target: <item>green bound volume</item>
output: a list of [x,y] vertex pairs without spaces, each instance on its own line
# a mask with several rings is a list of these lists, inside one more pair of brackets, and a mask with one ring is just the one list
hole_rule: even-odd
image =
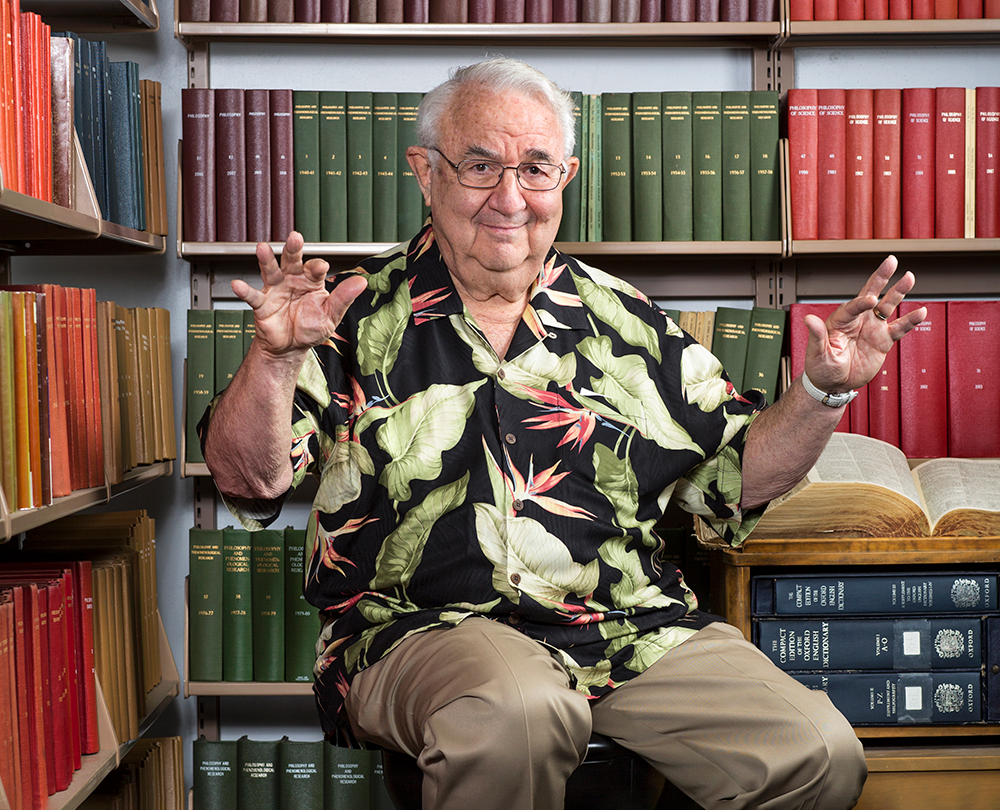
[[[236,741],[237,752],[236,807],[240,810],[277,810],[280,806],[279,796],[280,784],[278,772],[278,753],[279,741],[253,741],[245,736]],[[232,795],[221,807],[232,807]]]
[[305,242],[320,242],[320,160],[319,95],[317,91],[295,90],[293,94],[293,158],[294,180],[294,217],[295,229],[301,233]]
[[749,91],[727,91],[722,93],[722,209],[723,239],[727,241],[749,241],[751,237],[750,192],[750,126]]
[[751,185],[751,239],[763,241],[778,241],[781,237],[779,133],[779,99],[777,91],[755,91],[750,94],[751,117],[750,122]]
[[589,223],[591,204],[591,185],[592,161],[590,133],[592,129],[590,117],[591,113],[591,96],[583,93],[582,97],[581,120],[581,139],[579,149],[581,164],[578,174],[581,194],[580,205],[580,242],[590,241]]
[[782,346],[787,314],[785,310],[762,307],[754,307],[752,311],[744,375],[744,390],[755,389],[764,393],[769,404],[773,404],[777,398],[777,392]]
[[372,764],[371,750],[355,748],[349,748],[326,744],[324,748],[324,770],[326,782],[324,794],[324,810],[368,810],[370,803]]
[[[580,241],[581,213],[580,207],[581,201],[581,186],[582,176],[578,171],[578,176],[567,184],[562,193],[562,203],[563,211],[559,229],[556,237],[556,241],[571,242]],[[582,93],[577,90],[570,93],[573,100],[574,132],[575,137],[573,155],[580,157],[584,153],[582,137]]]
[[193,742],[193,810],[218,810],[231,805],[237,791],[237,740],[210,740],[200,737]]
[[221,681],[223,676],[222,658],[223,642],[223,530],[192,528],[189,533],[189,580],[188,584],[189,642],[188,678],[192,681]]
[[693,241],[692,197],[692,124],[690,92],[664,92],[661,97],[662,117],[663,241]]
[[627,242],[632,240],[632,168],[631,93],[604,92],[601,97],[602,107],[602,171],[603,241]]
[[255,322],[252,308],[242,310],[243,332],[243,356],[245,357],[255,336]]
[[371,780],[370,803],[371,810],[395,810],[395,805],[385,785],[382,751],[374,748],[371,752],[372,773]]
[[319,96],[319,141],[320,145],[319,182],[320,240],[324,242],[342,243],[347,241],[347,218],[348,214],[347,175],[346,93],[342,91],[320,91]]
[[215,343],[214,382],[215,393],[219,393],[227,387],[241,364],[244,355],[243,344],[243,311],[234,309],[215,309],[214,314],[214,337]]
[[321,740],[313,741],[293,741],[284,736],[278,745],[278,769],[280,802],[279,810],[323,810],[324,796],[324,748],[327,744]]
[[212,310],[192,309],[187,312],[187,355],[186,388],[186,453],[188,462],[205,462],[196,428],[198,423],[204,414],[214,395],[214,316]]
[[417,144],[416,129],[416,116],[423,94],[415,92],[402,92],[397,94],[397,174],[398,192],[397,215],[397,240],[410,240],[420,229],[425,219],[423,196],[416,178],[406,158],[406,149]]
[[587,208],[588,214],[588,241],[599,242],[603,240],[603,145],[602,98],[600,94],[590,95],[590,106],[589,115],[590,129],[588,141],[589,145],[590,164]]
[[715,325],[712,343],[713,354],[719,359],[738,393],[744,390],[744,378],[751,314],[751,310],[725,306],[721,306],[716,309]]
[[227,681],[245,682],[254,680],[253,661],[253,624],[250,531],[240,528],[226,527],[223,531],[223,559],[224,563],[223,586],[223,679]]
[[373,93],[366,91],[348,91],[346,95],[347,105],[347,164],[348,242],[373,242],[373,117],[372,113]]
[[284,557],[285,582],[284,587],[285,613],[285,681],[312,682],[313,678],[312,672],[316,657],[315,647],[319,629],[318,610],[305,600],[304,585],[306,565],[305,530],[288,527],[284,531],[285,546]]
[[633,239],[637,241],[663,241],[663,199],[662,176],[663,159],[662,148],[661,92],[635,92],[632,96],[633,171]]
[[284,534],[282,530],[265,529],[251,532],[252,613],[253,629],[253,669],[255,681],[279,682],[284,680]]
[[374,92],[372,98],[372,154],[373,166],[372,189],[373,211],[373,239],[378,242],[397,242],[397,203],[398,195],[397,162],[398,151],[397,136],[397,94],[393,92]]
[[692,139],[693,145],[692,160],[693,170],[692,181],[693,237],[695,241],[722,241],[722,121],[720,92],[697,91],[692,93]]

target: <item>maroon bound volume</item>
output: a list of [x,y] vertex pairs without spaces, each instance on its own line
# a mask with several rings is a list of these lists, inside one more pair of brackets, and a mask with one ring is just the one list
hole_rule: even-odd
[[182,130],[183,142],[182,165],[183,199],[183,240],[195,242],[216,242],[215,205],[215,187],[214,90],[206,88],[183,88],[182,92]]
[[932,458],[948,456],[947,414],[948,410],[946,301],[920,302],[905,300],[899,305],[899,314],[904,315],[923,306],[927,307],[927,317],[899,343],[901,430],[901,449],[908,458]]
[[295,22],[310,23],[317,23],[321,22],[321,15],[320,0],[294,0],[294,18]]
[[431,23],[468,23],[468,6],[465,0],[430,0],[429,9]]
[[[663,21],[663,4],[662,0],[640,0],[640,22],[659,22]],[[555,19],[555,9],[553,15],[554,21],[562,21]]]
[[976,238],[1000,238],[1000,87],[977,87],[976,92]]
[[845,189],[846,211],[846,239],[871,239],[873,232],[873,184],[872,179],[873,157],[873,93],[871,89],[847,89],[846,94]]
[[484,24],[493,24],[496,20],[496,11],[495,0],[469,0],[469,23]]
[[240,16],[240,0],[210,0],[210,20],[213,22],[239,22]]
[[403,0],[379,0],[376,4],[376,15],[378,23],[404,23]]
[[695,0],[665,0],[664,13],[666,22],[695,22]]
[[900,191],[901,183],[901,90],[890,88],[886,89],[874,89],[873,95],[873,239],[899,239],[901,231]]
[[1000,301],[970,301],[947,301],[947,345],[949,400],[949,455],[956,457],[1000,457],[1000,410],[997,406],[996,395],[999,372],[997,362],[1000,355]]
[[239,14],[239,20],[242,22],[266,22],[267,18],[267,4],[266,0],[239,0],[240,9]]
[[580,22],[580,4],[579,0],[553,0],[553,22],[561,23],[564,22]]
[[404,0],[404,23],[427,23],[429,19],[429,4],[428,0]]
[[268,22],[294,22],[294,0],[268,0],[267,6]]
[[[633,23],[640,21],[640,5],[639,0],[612,0],[612,22]],[[529,7],[533,0],[527,0]]]
[[750,0],[750,21],[757,22],[767,22],[777,20],[777,10],[775,0]]
[[377,23],[377,18],[376,4],[375,0],[349,0],[349,8],[350,22],[357,23]]
[[[349,22],[349,0],[321,0],[321,22],[328,23],[345,23]],[[426,18],[421,21],[426,22]]]
[[933,88],[904,88],[902,92],[901,209],[903,238],[934,238],[935,152],[935,92]]
[[792,224],[792,236],[794,240],[816,239],[818,234],[817,129],[818,124],[817,109],[817,90],[806,88],[793,88],[788,91],[787,128],[789,140],[789,160]]
[[846,122],[845,116],[846,94],[845,89],[835,88],[817,89],[817,162],[818,184],[817,189],[818,239],[844,240],[846,233],[845,174]]
[[750,20],[750,4],[749,0],[720,0],[719,7],[719,20],[725,22],[746,22]]
[[935,234],[936,238],[963,238],[965,234],[965,137],[966,123],[965,110],[966,92],[964,87],[938,87],[935,92],[936,109],[935,114]]
[[[525,0],[525,22],[530,23],[549,23],[553,22],[553,11],[552,0]],[[638,0],[627,0],[631,3],[634,3],[637,10],[638,6]],[[638,22],[638,15],[636,12],[636,19],[631,21]]]
[[695,0],[695,19],[699,22],[719,22],[719,0]]
[[218,242],[245,242],[247,237],[245,121],[245,91],[241,88],[223,88],[215,90],[216,190],[216,237]]
[[[525,22],[525,0],[497,0],[495,14],[496,22],[502,24],[515,24]],[[608,21],[610,21],[610,0],[594,0],[608,4]],[[584,2],[591,2],[591,0],[584,0]]]
[[271,214],[270,237],[272,241],[283,242],[294,227],[293,114],[293,91],[289,89],[269,90],[270,132],[270,170]]
[[246,173],[247,227],[246,240],[252,242],[269,241],[271,232],[270,124],[269,91],[265,89],[247,89],[245,93]]

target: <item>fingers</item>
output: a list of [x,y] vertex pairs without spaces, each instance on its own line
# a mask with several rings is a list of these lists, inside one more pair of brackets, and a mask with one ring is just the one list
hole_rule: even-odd
[[331,293],[326,302],[325,309],[333,324],[339,324],[350,305],[367,287],[367,279],[362,276],[353,276],[340,283]]

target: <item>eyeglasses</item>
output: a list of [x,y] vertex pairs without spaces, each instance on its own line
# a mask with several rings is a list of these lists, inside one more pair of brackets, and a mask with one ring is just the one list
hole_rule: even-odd
[[455,165],[438,147],[430,147],[444,158],[446,162],[456,170],[458,181],[463,186],[482,189],[491,189],[499,185],[506,170],[513,170],[520,186],[526,190],[539,191],[547,191],[556,189],[567,170],[563,165],[535,162],[527,162],[514,166],[504,166],[496,161],[477,159],[466,159]]

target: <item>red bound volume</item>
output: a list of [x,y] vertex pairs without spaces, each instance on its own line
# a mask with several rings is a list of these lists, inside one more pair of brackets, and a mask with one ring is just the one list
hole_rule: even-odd
[[864,0],[864,19],[869,20],[884,20],[889,19],[890,13],[889,7],[890,5],[890,0]]
[[912,19],[934,19],[934,0],[911,0],[911,13]]
[[[900,375],[898,342],[890,349],[880,370],[868,384],[869,430],[868,435],[887,442],[897,447],[900,447]],[[895,313],[890,317],[897,317]]]
[[789,0],[789,15],[791,20],[810,21],[814,19],[814,10],[812,0]]
[[842,20],[860,20],[865,19],[866,5],[870,4],[864,0],[837,0],[837,19]]
[[976,92],[976,238],[1000,238],[1000,87],[977,87]]
[[[640,22],[663,22],[663,0],[640,0]],[[555,19],[555,8],[552,15],[555,22],[564,21]]]
[[787,114],[789,145],[789,162],[792,217],[792,235],[795,240],[818,239],[818,219],[817,140],[818,134],[817,89],[793,88],[788,91],[787,102]]
[[813,0],[813,18],[818,21],[833,21],[838,19],[838,0]]
[[958,0],[958,17],[964,19],[982,19],[984,16],[984,7],[983,0]]
[[719,13],[720,21],[727,22],[747,22],[750,18],[750,0],[720,0],[719,5]]
[[899,306],[899,315],[904,315],[923,306],[927,307],[927,317],[899,343],[901,432],[901,449],[908,458],[932,458],[948,456],[948,402],[946,301],[920,302],[905,300]]
[[271,228],[270,128],[269,89],[247,89],[245,93],[246,174],[247,240],[255,243],[270,240]]
[[469,23],[486,24],[491,24],[495,22],[496,9],[495,6],[495,0],[469,0],[469,8],[468,13],[469,19]]
[[829,88],[817,90],[817,109],[818,239],[842,240],[846,238],[845,174],[846,124],[845,112],[846,104],[846,90]]
[[665,21],[670,22],[695,22],[695,0],[665,0],[664,11]]
[[553,0],[553,22],[580,22],[580,7],[579,0]]
[[965,88],[940,87],[935,90],[936,107],[935,114],[935,237],[940,238],[963,238],[965,234],[965,146],[966,122],[965,111],[966,95]]
[[[349,0],[321,0],[321,22],[328,23],[347,23],[350,21],[349,16]],[[425,10],[424,17],[420,22],[427,22],[426,15],[426,2],[423,6]]]
[[429,0],[430,23],[468,23],[468,6],[466,0]]
[[[791,376],[793,381],[801,375],[804,368],[804,362],[809,333],[804,321],[805,314],[813,314],[825,321],[839,305],[830,303],[792,303],[789,308],[788,328]],[[836,428],[837,432],[851,432],[850,405],[844,411],[841,421]]]
[[869,89],[847,89],[846,94],[845,197],[846,201],[846,239],[873,239],[873,182],[872,178],[873,164],[873,91]]
[[[551,23],[553,13],[552,4],[552,0],[525,0],[525,22],[539,24]],[[628,0],[628,4],[635,6],[635,19],[626,21],[633,22],[638,22],[638,0]]]
[[900,194],[902,169],[901,160],[901,102],[901,90],[893,88],[873,90],[873,239],[899,239],[901,232],[901,207]]
[[1000,18],[1000,0],[984,0],[984,18],[995,19]]
[[934,238],[935,156],[935,90],[931,88],[904,88],[902,92],[901,202],[902,238]]
[[1000,301],[947,301],[947,346],[949,401],[949,457],[1000,457],[1000,410],[997,406],[996,393],[999,374],[997,359],[1000,355]]
[[890,19],[897,20],[911,19],[912,13],[910,0],[889,0],[889,13]]
[[214,90],[206,88],[183,88],[182,92],[182,130],[183,142],[182,165],[183,199],[183,240],[194,242],[216,242],[215,205],[215,187]]
[[294,188],[293,143],[293,91],[289,89],[269,90],[270,130],[270,168],[271,214],[270,237],[272,241],[284,242],[288,235],[294,229]]
[[934,19],[958,19],[958,0],[933,0],[934,15]]
[[215,90],[216,215],[216,233],[218,242],[245,242],[247,237],[245,118],[245,91],[241,88],[223,88]]
[[[525,22],[525,0],[496,0],[496,22],[502,24],[515,24]],[[608,12],[608,19],[603,21],[610,21],[610,0],[601,0],[602,3],[606,3]],[[436,0],[431,0],[432,6],[432,22],[433,20],[433,4]]]

